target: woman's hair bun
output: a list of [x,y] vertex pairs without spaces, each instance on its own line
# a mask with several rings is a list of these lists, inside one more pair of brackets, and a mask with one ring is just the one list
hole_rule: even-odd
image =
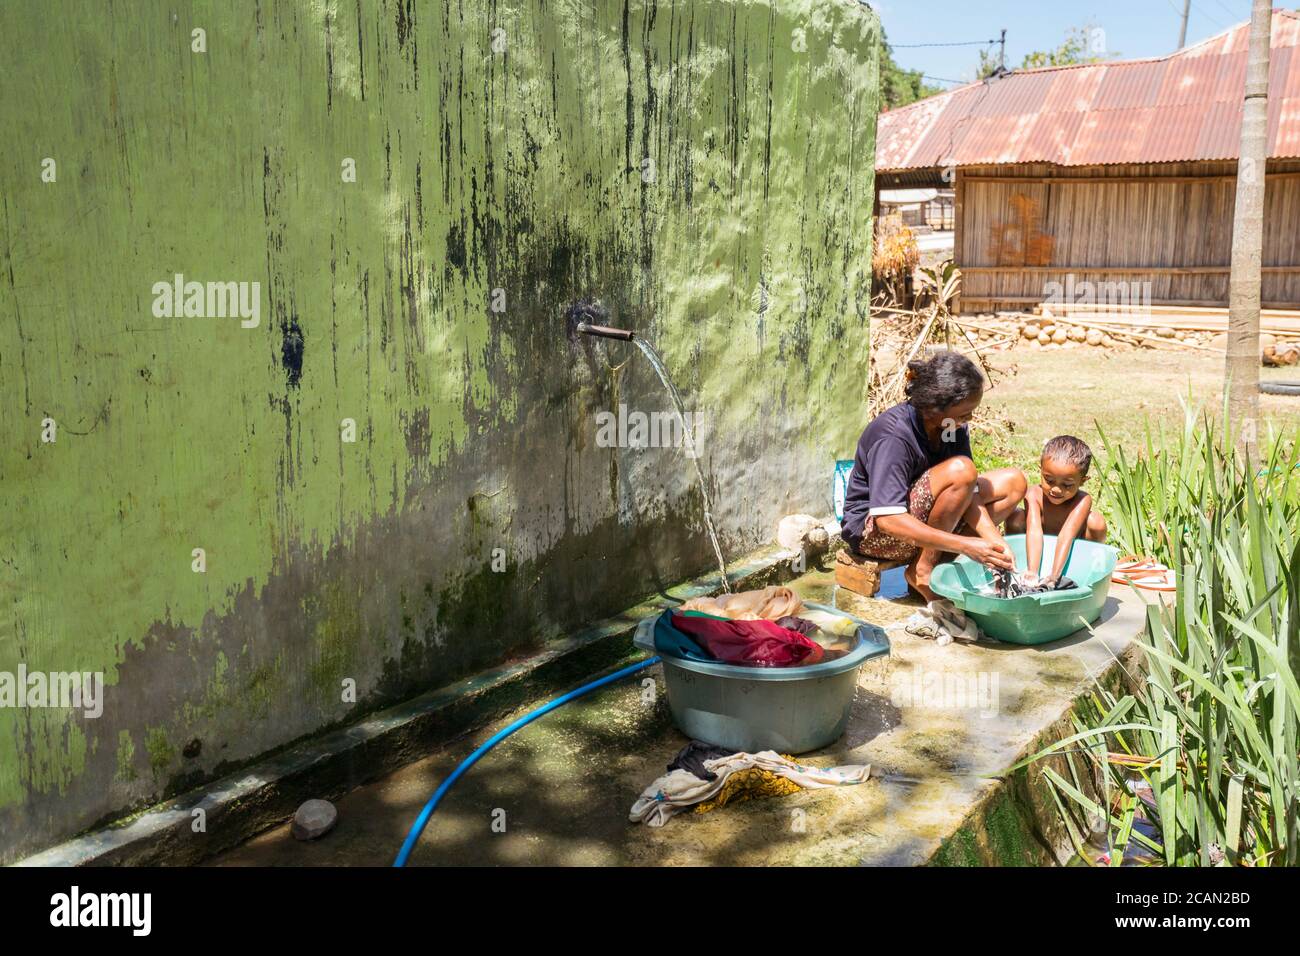
[[960,403],[983,390],[985,383],[982,373],[968,358],[955,351],[943,350],[924,360],[918,359],[907,363],[905,393],[909,402],[915,407],[929,411],[939,411]]

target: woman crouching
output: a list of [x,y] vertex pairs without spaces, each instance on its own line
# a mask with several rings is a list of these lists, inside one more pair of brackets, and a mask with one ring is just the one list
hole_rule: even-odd
[[1017,507],[1026,495],[1027,481],[1020,469],[1005,468],[979,473],[973,463],[968,424],[983,396],[985,381],[977,366],[957,352],[942,351],[927,360],[908,363],[906,400],[878,415],[861,435],[847,487],[841,536],[856,553],[866,557],[907,562],[906,581],[928,601],[935,600],[928,583],[935,565],[960,553],[990,568],[1013,569],[1012,553],[998,527]]

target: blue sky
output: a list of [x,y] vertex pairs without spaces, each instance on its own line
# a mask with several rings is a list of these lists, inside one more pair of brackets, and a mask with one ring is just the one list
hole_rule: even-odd
[[[973,79],[980,47],[904,48],[902,44],[977,41],[996,38],[1003,27],[1007,30],[1006,57],[1008,67],[1018,66],[1027,52],[1058,47],[1070,26],[1090,26],[1101,30],[1091,36],[1110,53],[1127,59],[1163,55],[1176,49],[1183,0],[964,0],[870,0],[870,5],[879,12],[896,60],[904,68],[917,69],[930,76],[961,81]],[[1251,0],[1192,0],[1186,43],[1197,42],[1249,17]],[[1290,3],[1274,0],[1274,6],[1287,7]]]

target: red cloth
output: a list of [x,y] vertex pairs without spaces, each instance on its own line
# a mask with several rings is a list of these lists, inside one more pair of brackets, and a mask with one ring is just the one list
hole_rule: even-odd
[[768,620],[726,620],[673,613],[671,619],[674,627],[695,639],[705,651],[721,662],[761,667],[807,666],[817,663],[823,658],[823,648],[806,636]]

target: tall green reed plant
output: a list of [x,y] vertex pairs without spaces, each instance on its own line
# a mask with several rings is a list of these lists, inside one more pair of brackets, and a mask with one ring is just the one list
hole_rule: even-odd
[[[1297,435],[1275,434],[1260,445],[1268,451],[1262,465],[1244,461],[1236,451],[1226,414],[1217,429],[1210,419],[1188,410],[1180,433],[1147,433],[1145,450],[1133,460],[1103,437],[1108,459],[1102,490],[1110,497],[1113,535],[1122,550],[1158,558],[1179,572],[1173,600],[1150,602],[1142,641],[1146,670],[1118,693],[1099,686],[1074,714],[1075,733],[1024,763],[1058,754],[1064,761],[1064,773],[1045,763],[1043,770],[1070,838],[1085,861],[1090,830],[1102,834],[1113,866],[1142,851],[1167,865],[1294,865],[1300,861],[1300,735],[1298,731],[1300,640],[1300,446]],[[1142,816],[1151,823],[1149,833],[1136,825]]]

